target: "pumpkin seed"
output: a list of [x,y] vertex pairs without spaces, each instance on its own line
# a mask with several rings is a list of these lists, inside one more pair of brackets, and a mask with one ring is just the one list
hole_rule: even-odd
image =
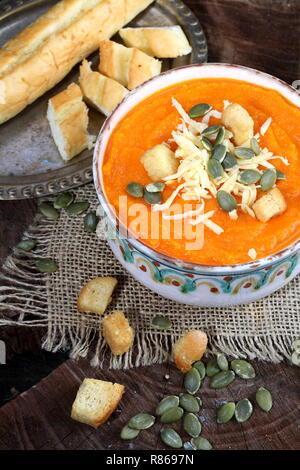
[[250,169],[242,171],[239,175],[239,181],[240,183],[248,185],[249,184],[253,184],[257,183],[260,179],[261,178],[261,174],[259,171],[251,169]]
[[213,144],[205,137],[203,137],[200,139],[203,146],[207,151],[212,151],[213,147]]
[[46,202],[42,202],[38,207],[39,211],[46,217],[50,219],[55,220],[59,218],[59,212],[54,208],[52,204]]
[[210,442],[206,439],[202,437],[191,438],[191,443],[196,449],[197,450],[211,450],[212,448],[212,446]]
[[252,365],[248,362],[244,360],[234,360],[232,361],[231,362],[231,367],[238,376],[243,379],[251,379],[255,377],[255,371]]
[[218,178],[222,177],[223,173],[223,168],[220,162],[217,160],[211,157],[207,164],[207,171],[210,176],[215,179]]
[[186,441],[185,443],[184,441],[183,448],[186,450],[197,450],[191,443],[190,441]]
[[201,383],[200,375],[197,369],[193,367],[192,369],[191,369],[185,374],[184,379],[184,386],[186,391],[192,395],[194,395],[199,390]]
[[196,397],[187,393],[180,395],[179,400],[180,405],[185,411],[193,413],[197,413],[199,412],[202,405],[201,399],[198,397]]
[[292,354],[291,359],[292,363],[297,366],[300,366],[300,353],[298,351],[294,351]]
[[202,136],[209,136],[214,134],[218,132],[222,127],[221,125],[213,125],[208,127],[202,131]]
[[163,191],[165,187],[165,183],[159,182],[155,182],[157,183],[151,183],[146,186],[146,190],[151,193],[161,192]]
[[160,420],[163,423],[173,423],[181,419],[183,415],[184,412],[182,408],[177,406],[175,406],[173,407],[168,409],[161,415]]
[[148,192],[146,189],[144,192],[144,201],[152,205],[154,204],[158,204],[162,202],[162,199],[161,192]]
[[215,375],[220,371],[219,367],[217,363],[217,361],[214,357],[214,359],[209,360],[206,369],[206,375],[209,377],[211,377]]
[[220,407],[217,412],[217,423],[222,424],[226,423],[230,421],[234,415],[235,411],[235,403],[233,402],[227,402]]
[[217,362],[218,366],[221,371],[225,371],[228,370],[228,361],[224,354],[218,354],[217,357]]
[[152,320],[152,324],[151,322],[152,327],[163,330],[171,328],[172,324],[171,320],[168,318],[163,316],[157,315]]
[[155,421],[155,417],[149,414],[145,413],[139,413],[131,418],[128,423],[128,426],[133,429],[139,430],[146,429],[150,428],[154,423]]
[[293,341],[292,345],[292,349],[296,351],[296,352],[300,352],[300,339],[297,339]]
[[182,446],[182,440],[178,433],[174,430],[174,429],[166,427],[168,428],[162,428],[160,432],[161,440],[168,446],[172,448],[181,448]]
[[53,204],[54,208],[58,209],[62,209],[67,207],[73,202],[74,198],[74,194],[73,194],[69,192],[67,193],[61,193],[57,195],[55,199]]
[[200,379],[202,380],[205,376],[206,372],[206,369],[204,363],[202,361],[198,361],[193,364],[193,367],[197,369],[200,375]]
[[57,265],[55,261],[53,259],[49,258],[42,258],[36,261],[36,267],[38,270],[39,271],[45,273],[53,273],[57,271]]
[[140,430],[130,428],[128,425],[125,425],[122,429],[121,433],[120,434],[121,439],[126,440],[134,439],[135,438],[139,435],[140,431]]
[[138,183],[134,182],[131,182],[127,184],[126,189],[127,193],[132,196],[138,198],[143,197],[144,191],[144,189],[142,185]]
[[230,370],[225,370],[227,371],[221,371],[219,372],[211,378],[210,385],[211,388],[218,389],[226,387],[233,382],[234,378],[235,378],[235,374],[234,372]]
[[164,414],[167,410],[174,407],[178,407],[179,403],[179,397],[174,395],[170,395],[168,396],[167,396],[161,400],[156,409],[156,415],[160,416]]
[[238,158],[243,159],[252,159],[255,155],[252,149],[241,147],[239,147],[234,149],[234,153]]
[[225,157],[222,163],[222,165],[225,170],[229,170],[235,167],[238,163],[236,158],[229,152],[227,152]]
[[250,140],[250,146],[253,151],[256,155],[259,155],[261,153],[261,149],[258,141],[255,137],[252,137]]
[[217,193],[217,200],[219,207],[223,210],[227,212],[231,212],[237,208],[237,203],[234,197],[229,193],[225,191],[221,190],[220,189]]
[[35,239],[23,239],[25,240],[21,240],[16,246],[17,248],[27,252],[31,251],[36,246],[37,242]]
[[191,413],[187,413],[184,418],[183,423],[183,427],[187,434],[191,435],[190,436],[195,438],[199,436],[201,432],[202,427],[200,422],[198,418],[195,414]]
[[89,206],[89,202],[85,201],[81,201],[83,202],[75,202],[70,204],[66,209],[67,214],[70,216],[74,216],[82,214],[83,212],[87,210]]
[[273,402],[272,401],[272,396],[270,392],[266,389],[263,387],[261,387],[257,390],[256,395],[256,401],[260,408],[264,411],[269,412],[272,407]]
[[215,145],[223,144],[221,143],[224,141],[225,135],[225,128],[222,126],[219,130],[217,134],[217,135],[215,143]]
[[267,191],[273,187],[275,183],[277,178],[277,174],[275,170],[271,169],[268,169],[264,171],[261,177],[260,183],[261,189],[263,192]]
[[280,170],[276,170],[277,179],[280,180],[286,180],[286,175],[282,172]]
[[235,411],[235,416],[237,421],[241,423],[247,421],[251,416],[253,411],[253,407],[251,402],[246,398],[246,399],[241,400],[236,404]]
[[98,219],[95,212],[91,212],[87,214],[86,215],[84,219],[84,231],[88,233],[91,233],[96,231],[96,230]]
[[189,113],[188,113],[191,118],[195,118],[204,116],[206,114],[212,109],[212,106],[206,103],[201,103],[192,107],[189,111]]
[[[225,157],[227,152],[226,147],[222,144],[216,144],[214,148],[212,154],[212,158],[222,163]],[[222,172],[223,174],[223,171]]]

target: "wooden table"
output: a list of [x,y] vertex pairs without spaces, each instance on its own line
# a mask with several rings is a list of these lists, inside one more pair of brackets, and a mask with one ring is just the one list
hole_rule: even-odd
[[[154,411],[157,402],[164,394],[179,393],[182,388],[182,377],[172,364],[155,365],[128,371],[94,371],[86,360],[75,363],[62,354],[54,355],[40,351],[40,340],[44,331],[9,327],[1,330],[0,338],[6,341],[9,363],[0,367],[0,399],[3,405],[0,409],[0,449],[163,449],[158,437],[159,423],[131,443],[120,441],[119,434],[122,425],[137,411]],[[263,363],[254,363],[258,378],[254,381],[237,381],[225,390],[213,391],[205,383],[200,392],[204,405],[202,413],[203,435],[210,439],[216,449],[300,449],[299,422],[299,369],[285,364],[275,365]],[[237,63],[257,68],[278,76],[290,83],[300,78],[300,1],[293,0],[185,0],[200,19],[206,32],[209,48],[209,61]],[[96,430],[72,421],[69,417],[70,408],[80,382],[85,375],[124,383],[127,390],[119,408],[112,416],[109,423]],[[269,415],[257,409],[251,419],[245,424],[232,423],[216,425],[215,410],[221,399],[238,399],[253,396],[258,386],[264,386],[272,392],[275,405]],[[32,220],[36,209],[35,200],[12,202],[0,202],[0,257],[2,261],[21,237],[23,231]],[[169,381],[164,378],[165,374],[171,375]]]

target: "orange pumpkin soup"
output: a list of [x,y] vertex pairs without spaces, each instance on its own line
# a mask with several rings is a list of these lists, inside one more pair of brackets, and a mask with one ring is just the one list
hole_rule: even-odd
[[[224,79],[196,79],[180,83],[161,90],[138,104],[122,119],[113,132],[106,150],[102,167],[102,176],[106,197],[118,216],[145,244],[158,251],[178,259],[202,264],[217,265],[237,264],[250,261],[249,252],[254,252],[256,260],[279,251],[298,239],[300,235],[299,205],[300,201],[300,110],[276,91],[238,80]],[[237,197],[237,217],[231,218],[218,204],[216,197],[205,198],[205,212],[213,211],[212,221],[222,228],[222,233],[216,233],[207,226],[203,226],[204,234],[203,245],[198,249],[188,249],[187,243],[192,235],[176,237],[178,221],[162,218],[162,211],[154,212],[152,206],[142,200],[127,194],[126,187],[132,181],[144,186],[153,182],[141,161],[143,154],[155,145],[168,143],[171,149],[175,150],[172,133],[182,122],[180,115],[172,104],[172,98],[176,99],[187,112],[198,103],[209,103],[215,111],[223,112],[224,100],[241,105],[254,120],[254,134],[259,134],[259,144],[261,149],[265,148],[275,156],[284,156],[288,163],[281,158],[272,158],[271,162],[277,170],[284,172],[286,179],[277,180],[276,185],[284,197],[287,208],[283,213],[264,222],[241,209],[241,199]],[[188,203],[190,211],[199,207],[199,201],[182,199],[179,192],[174,201],[184,212]],[[162,192],[162,202],[166,201],[180,183],[171,181]],[[156,229],[151,232],[142,230],[143,218],[149,219],[154,216]],[[137,223],[135,205],[141,203],[146,210]],[[209,126],[221,123],[216,113],[210,118]],[[272,121],[265,133],[261,131],[261,126],[271,117]],[[170,236],[163,236],[164,226],[168,221]],[[263,193],[258,183],[256,192],[258,199]],[[126,214],[124,212],[124,196],[127,196]],[[201,122],[203,118],[199,117],[196,121]],[[262,172],[267,168],[258,168]]]

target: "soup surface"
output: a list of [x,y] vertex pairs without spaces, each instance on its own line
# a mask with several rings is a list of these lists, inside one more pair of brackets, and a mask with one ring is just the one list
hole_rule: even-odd
[[[104,158],[102,169],[102,176],[106,197],[118,216],[130,229],[139,238],[147,245],[162,253],[182,260],[211,265],[226,265],[251,261],[248,251],[254,249],[258,259],[279,251],[299,238],[300,234],[300,218],[299,214],[300,196],[300,110],[276,91],[238,80],[224,79],[197,79],[179,83],[157,92],[137,105],[125,116],[112,133]],[[216,110],[222,112],[224,108],[224,100],[239,104],[245,108],[254,120],[254,134],[260,132],[261,127],[271,116],[272,122],[266,133],[259,138],[260,146],[288,160],[289,166],[280,158],[271,160],[275,167],[286,175],[286,180],[277,180],[277,185],[286,200],[287,208],[284,213],[264,223],[238,208],[238,218],[233,220],[219,207],[215,196],[205,200],[205,212],[214,210],[212,221],[222,227],[223,232],[218,234],[202,224],[203,240],[200,245],[191,243],[198,234],[180,229],[178,220],[165,220],[161,211],[153,212],[153,206],[127,194],[126,187],[128,183],[134,182],[146,185],[153,182],[149,176],[140,160],[145,151],[158,144],[166,142],[173,148],[172,133],[181,122],[180,115],[172,104],[172,98],[176,99],[187,112],[197,103],[208,103]],[[174,201],[184,212],[199,208],[199,201],[184,201],[179,194]],[[173,183],[166,186],[162,194],[162,201],[166,201],[180,183]],[[209,125],[221,123],[217,117],[211,117]],[[200,123],[203,118],[196,118]],[[261,192],[258,187],[258,197]]]

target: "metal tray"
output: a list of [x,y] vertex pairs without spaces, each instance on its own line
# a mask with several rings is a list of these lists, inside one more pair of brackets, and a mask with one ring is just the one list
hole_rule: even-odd
[[[69,83],[78,79],[78,66],[76,66],[65,79],[14,118],[0,126],[0,200],[19,199],[44,196],[75,187],[92,180],[92,151],[84,151],[69,162],[65,162],[61,159],[51,136],[46,114],[48,99],[64,89]],[[207,58],[207,44],[202,28],[198,20],[188,7],[179,0],[157,0],[131,22],[131,26],[162,26],[180,24],[184,30],[193,49],[190,55],[175,59],[163,61],[163,70],[189,64],[205,62]],[[0,46],[23,29],[58,1],[52,0],[2,0],[0,6]],[[90,119],[90,133],[97,135],[105,117],[91,109],[89,113]],[[97,64],[98,56],[97,52],[91,56],[90,60]],[[118,34],[114,40],[119,40]]]

